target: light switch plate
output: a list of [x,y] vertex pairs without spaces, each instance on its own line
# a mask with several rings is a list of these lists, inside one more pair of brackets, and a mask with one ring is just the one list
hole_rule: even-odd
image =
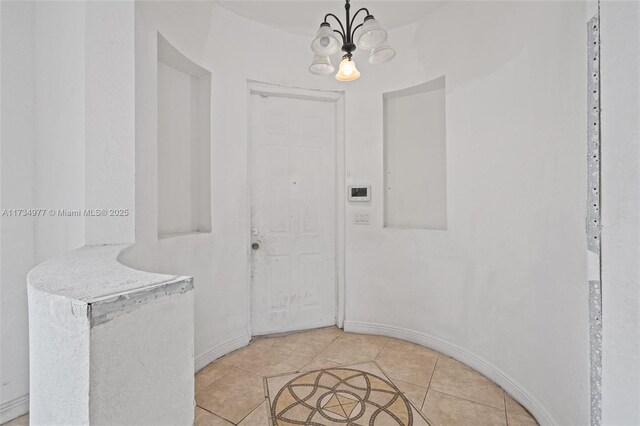
[[370,217],[368,212],[355,212],[353,215],[353,222],[354,224],[363,225],[369,225],[370,223]]

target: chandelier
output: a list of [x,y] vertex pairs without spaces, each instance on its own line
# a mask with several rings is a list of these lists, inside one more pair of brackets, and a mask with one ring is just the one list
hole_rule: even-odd
[[[389,61],[395,56],[395,50],[386,43],[387,33],[371,14],[367,8],[361,8],[350,18],[350,0],[346,0],[345,5],[346,18],[344,25],[336,15],[329,13],[325,16],[311,44],[311,48],[314,53],[313,61],[309,68],[310,73],[321,75],[327,75],[333,73],[335,69],[329,57],[340,50],[344,52],[335,78],[340,81],[351,81],[359,78],[360,74],[352,57],[353,52],[358,48],[371,51],[369,59],[370,63],[377,64]],[[363,22],[354,27],[355,20],[361,12],[366,13]],[[338,23],[340,29],[333,29],[327,20],[331,17]],[[341,35],[341,44],[336,34]],[[357,40],[353,42],[357,32]]]

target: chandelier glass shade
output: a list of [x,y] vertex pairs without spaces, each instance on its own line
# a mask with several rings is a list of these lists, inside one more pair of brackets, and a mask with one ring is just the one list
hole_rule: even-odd
[[[345,0],[345,13],[346,17],[344,23],[335,14],[329,13],[325,16],[311,44],[311,49],[314,53],[314,57],[309,69],[311,73],[319,75],[327,75],[332,73],[335,69],[331,63],[330,56],[342,50],[343,54],[342,59],[335,77],[338,81],[351,81],[360,77],[360,73],[357,69],[352,57],[356,47],[370,52],[369,63],[378,64],[392,60],[396,51],[387,44],[388,34],[367,8],[360,8],[351,18],[350,11],[350,0]],[[366,14],[360,24],[354,26],[356,19],[361,12]],[[328,21],[329,17],[334,20],[338,27],[333,29]]]
[[373,49],[386,41],[388,36],[386,31],[381,26],[374,17],[366,17],[358,34],[357,47],[366,50]]
[[382,63],[387,62],[394,58],[396,53],[395,50],[385,43],[372,49],[371,54],[369,58],[369,63],[374,64],[378,64]]
[[309,68],[310,72],[317,75],[326,75],[330,74],[335,71],[335,67],[331,63],[329,56],[324,56],[315,54],[313,61]]
[[339,66],[339,71],[335,76],[336,80],[341,81],[351,81],[356,79],[360,77],[360,73],[357,69],[355,63],[352,58],[345,55],[342,60]]
[[328,56],[334,54],[340,50],[340,43],[337,38],[336,35],[328,23],[323,23],[318,30],[311,44],[311,48],[316,55]]

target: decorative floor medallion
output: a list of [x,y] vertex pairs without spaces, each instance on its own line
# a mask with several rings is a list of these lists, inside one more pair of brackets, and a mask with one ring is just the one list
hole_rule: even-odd
[[350,368],[331,368],[301,374],[288,381],[275,396],[271,407],[273,419],[277,425],[316,425],[339,424],[370,426],[375,424],[408,426],[413,425],[413,415],[411,406],[408,400],[392,383],[377,375],[367,372]]

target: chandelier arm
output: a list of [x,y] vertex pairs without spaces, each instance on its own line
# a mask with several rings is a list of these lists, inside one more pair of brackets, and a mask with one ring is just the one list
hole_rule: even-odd
[[[365,11],[368,17],[370,14],[370,13],[368,9],[363,7],[364,8],[360,8],[353,16],[350,23],[350,27],[353,27],[353,23],[354,23],[357,16],[360,12]],[[355,33],[355,29],[354,29],[352,33]]]
[[352,39],[354,39],[356,31],[364,24],[362,23],[358,25],[353,29],[351,36]]
[[324,22],[328,23],[327,19],[329,18],[327,17],[332,17],[336,20],[340,27],[342,31],[343,37],[343,39],[346,34],[345,29],[342,23],[339,18],[335,15],[331,13],[327,13],[324,18]]
[[343,43],[344,44],[346,43],[346,39],[345,34],[344,35],[341,31],[337,30],[332,30],[337,33],[341,36]]

